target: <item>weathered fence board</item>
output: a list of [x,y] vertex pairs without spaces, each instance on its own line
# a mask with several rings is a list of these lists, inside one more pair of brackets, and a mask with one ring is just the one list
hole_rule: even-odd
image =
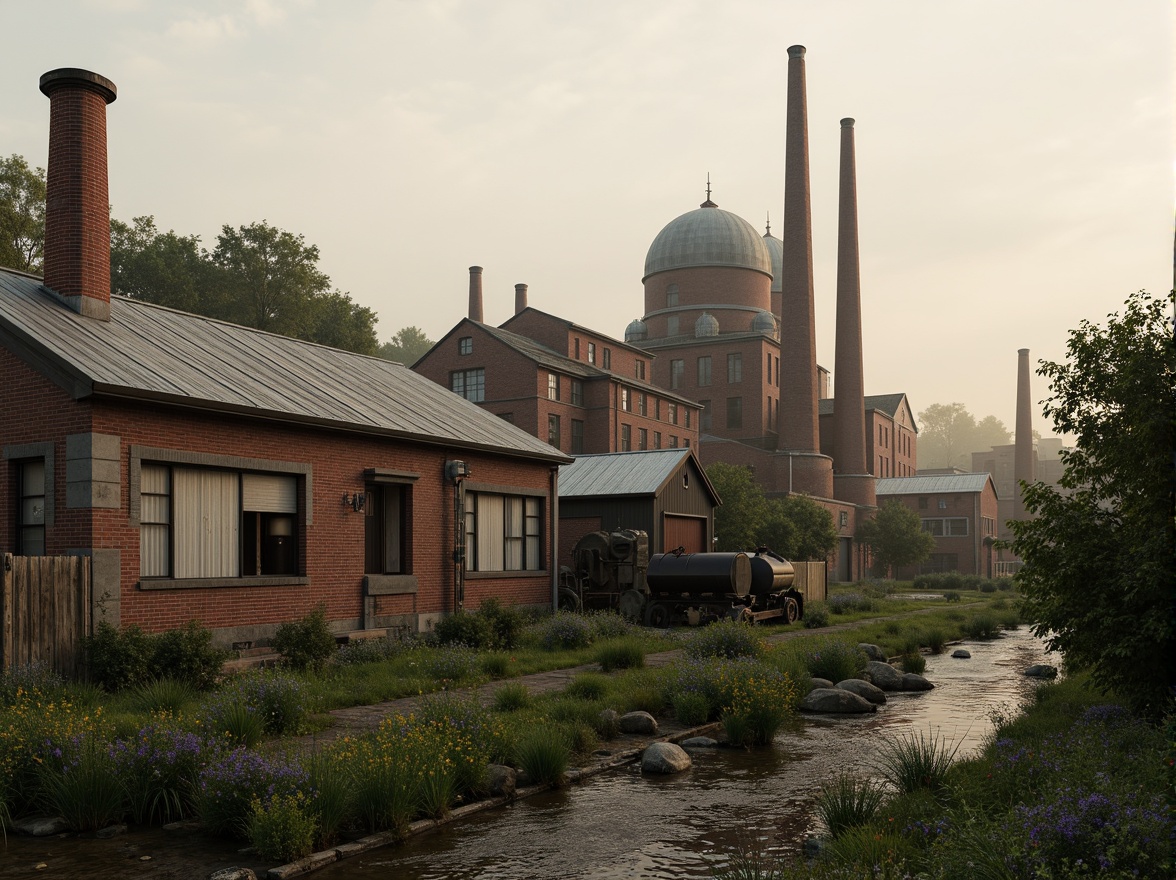
[[827,597],[827,565],[824,561],[808,562],[793,562],[794,574],[794,588],[804,596],[805,601],[825,601]]
[[0,572],[0,669],[42,663],[70,677],[77,676],[83,663],[82,638],[91,631],[91,567],[89,558],[80,556],[44,557],[20,557],[5,553]]

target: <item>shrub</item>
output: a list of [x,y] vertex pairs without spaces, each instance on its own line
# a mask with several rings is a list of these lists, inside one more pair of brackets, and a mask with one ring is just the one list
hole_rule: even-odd
[[550,651],[588,647],[592,639],[592,625],[584,615],[566,611],[557,611],[556,613],[535,624],[535,632],[542,647]]
[[131,705],[140,712],[150,713],[161,712],[178,713],[196,699],[197,691],[186,682],[170,678],[160,678],[135,686],[130,699]]
[[494,693],[493,708],[500,712],[513,712],[526,708],[532,704],[533,700],[527,686],[521,683],[508,683],[496,689]]
[[300,767],[278,758],[270,759],[244,748],[238,748],[220,754],[202,768],[197,781],[195,800],[199,816],[208,832],[239,837],[248,837],[254,800],[266,805],[273,796],[292,795],[306,789],[306,772]]
[[[439,693],[425,697],[405,728],[413,734],[415,742],[414,760],[422,767],[430,760],[443,760],[445,772],[452,775],[456,793],[472,792],[482,785],[490,758],[504,751],[505,735],[501,722],[473,696],[459,696],[449,693]],[[434,797],[434,810],[441,799]]]
[[116,740],[111,751],[118,773],[126,784],[132,820],[140,824],[167,823],[191,816],[194,811],[193,794],[200,767],[213,749],[197,735],[181,729],[164,717],[156,722],[143,727],[132,737]]
[[744,662],[739,664],[744,674],[734,676],[727,684],[726,698],[721,711],[723,725],[731,744],[753,746],[769,744],[774,735],[794,709],[797,698],[795,686],[789,676],[765,664]]
[[525,617],[515,606],[503,606],[498,599],[493,597],[482,601],[478,613],[488,622],[491,633],[491,647],[507,651],[517,647],[525,626]]
[[925,735],[921,733],[913,733],[882,742],[879,748],[879,762],[877,768],[883,777],[901,793],[912,793],[921,789],[940,790],[943,786],[948,771],[962,742],[952,743],[940,737],[938,733],[930,731]]
[[962,624],[962,631],[971,638],[981,640],[988,640],[997,638],[1000,633],[1000,625],[996,616],[985,612],[974,615]]
[[806,668],[812,677],[826,679],[835,683],[846,679],[859,677],[861,672],[865,669],[866,657],[857,647],[855,643],[835,638],[824,638],[812,645],[804,654]]
[[476,612],[461,611],[442,618],[434,624],[433,633],[441,645],[459,645],[474,649],[484,649],[492,646],[494,639],[493,627],[489,618]]
[[302,792],[276,795],[264,803],[256,796],[251,802],[252,811],[248,836],[251,843],[264,858],[283,863],[291,862],[309,855],[313,850],[315,838],[315,818],[307,798]]
[[533,784],[563,784],[570,761],[570,746],[563,731],[550,725],[537,725],[524,732],[515,745],[515,755],[518,765],[527,775]]
[[155,638],[153,666],[169,676],[183,681],[200,690],[207,690],[213,687],[221,674],[224,662],[229,656],[229,652],[212,646],[212,631],[203,627],[193,620],[181,628],[165,632]]
[[227,691],[210,698],[205,704],[200,715],[201,723],[210,736],[223,740],[232,746],[243,747],[252,747],[261,742],[265,735],[265,718],[256,706],[252,705],[244,695],[238,692]]
[[354,665],[379,662],[394,658],[409,649],[411,643],[395,638],[388,637],[384,638],[365,638],[351,641],[337,649],[334,660],[341,665]]
[[607,676],[590,672],[576,675],[570,682],[566,688],[566,695],[583,700],[601,700],[610,689],[611,683]]
[[813,601],[806,604],[803,619],[804,627],[809,629],[826,627],[829,622],[829,611],[826,603]]
[[704,724],[710,720],[712,711],[710,702],[704,693],[693,691],[688,691],[673,695],[671,702],[676,719],[686,726],[696,726]]
[[997,590],[1004,592],[1010,591],[1014,589],[1014,582],[1012,578],[1008,577],[1002,577],[993,580]]
[[697,659],[713,657],[731,659],[739,657],[760,657],[764,651],[764,644],[760,633],[748,624],[730,619],[724,619],[709,625],[691,634],[684,647],[685,656]]
[[360,736],[350,743],[340,757],[349,774],[353,792],[355,816],[362,828],[369,832],[392,831],[399,835],[404,834],[416,808],[416,783],[415,768],[411,766],[404,734],[405,730],[404,718],[385,719],[376,731]]
[[151,638],[138,625],[132,625],[120,630],[105,620],[101,620],[96,628],[94,634],[83,638],[83,644],[87,660],[87,666],[91,680],[110,692],[143,684],[151,678],[153,653]]
[[326,608],[323,603],[299,620],[281,624],[275,634],[272,646],[282,657],[285,664],[301,671],[321,669],[325,662],[336,653],[335,638],[330,629],[326,616]]
[[591,627],[593,641],[603,639],[611,639],[642,634],[641,627],[625,618],[618,613],[608,610],[595,610],[587,613],[586,617]]
[[43,763],[38,769],[39,787],[44,808],[49,815],[63,817],[74,831],[84,832],[95,831],[120,820],[125,814],[126,788],[107,746],[98,736],[90,735],[73,741],[63,753],[59,750],[60,760]]
[[475,649],[459,643],[452,643],[429,649],[425,652],[424,667],[432,678],[445,682],[462,682],[474,679],[478,676],[481,668],[478,654]]
[[0,671],[0,707],[11,705],[19,701],[18,694],[35,692],[51,699],[65,696],[67,687],[64,677],[47,664],[38,662],[21,666],[13,666]]
[[996,584],[988,579],[980,583],[979,588],[980,592],[985,593],[992,593],[996,592]]
[[641,639],[632,636],[614,639],[599,646],[597,650],[596,659],[605,673],[621,669],[642,668],[645,664],[645,649]]
[[936,626],[923,631],[922,640],[933,654],[938,654],[942,653],[946,645],[947,638],[944,632]]
[[306,686],[298,679],[284,672],[272,670],[255,670],[239,676],[222,689],[222,696],[225,700],[236,701],[253,708],[262,723],[264,732],[276,736],[294,735],[302,732],[309,710]]
[[915,651],[902,654],[900,660],[902,668],[905,673],[912,673],[921,674],[925,671],[926,665],[926,661],[920,652]]
[[850,828],[871,823],[885,799],[885,789],[869,780],[859,780],[847,774],[841,774],[835,779],[822,785],[816,804],[816,812],[825,824],[832,836],[837,837]]
[[513,666],[514,658],[503,652],[495,651],[480,655],[480,664],[482,672],[493,678],[502,678],[511,677],[518,674],[517,667]]
[[844,593],[830,596],[827,604],[831,613],[836,615],[858,611],[867,612],[876,610],[877,604],[873,598],[857,593]]
[[352,791],[345,757],[341,758],[338,751],[312,753],[304,762],[309,790],[312,796],[308,805],[314,820],[316,831],[315,847],[326,847],[335,843],[341,831],[351,821],[352,809]]
[[944,593],[944,600],[951,603],[961,602],[961,596],[959,592],[953,591],[948,591]]

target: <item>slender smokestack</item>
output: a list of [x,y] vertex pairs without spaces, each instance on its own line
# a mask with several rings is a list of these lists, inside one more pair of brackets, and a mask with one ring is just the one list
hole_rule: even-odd
[[1032,412],[1029,353],[1029,349],[1019,349],[1018,354],[1018,367],[1014,463],[1014,477],[1018,486],[1014,496],[1013,519],[1019,521],[1026,518],[1022,492],[1020,485],[1022,481],[1030,483],[1035,482],[1035,458],[1033,453]]
[[481,323],[483,319],[482,274],[483,268],[479,266],[472,266],[468,269],[470,273],[469,290],[469,302],[468,315],[469,319]]
[[90,71],[64,67],[45,73],[40,79],[40,89],[50,100],[50,126],[45,227],[44,283],[79,314],[102,320],[110,320],[110,235],[106,124],[106,105],[116,100],[116,87],[110,80]]
[[864,505],[876,505],[875,482],[868,474],[866,444],[860,291],[860,262],[859,257],[854,120],[846,117],[841,123],[835,370],[835,398],[833,420],[835,497]]
[[782,314],[778,316],[781,329],[781,404],[779,418],[778,449],[813,453],[819,450],[812,249],[804,46],[788,47],[787,121],[782,273]]
[[528,291],[528,285],[524,283],[519,283],[515,285],[515,315],[519,314],[528,307],[528,301],[527,297]]

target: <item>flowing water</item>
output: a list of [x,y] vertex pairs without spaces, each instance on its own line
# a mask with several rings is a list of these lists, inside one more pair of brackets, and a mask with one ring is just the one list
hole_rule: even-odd
[[693,769],[671,777],[644,777],[635,766],[594,778],[584,785],[545,794],[420,835],[402,845],[341,862],[315,875],[320,880],[393,877],[405,880],[538,880],[574,877],[595,880],[709,878],[714,867],[739,848],[782,853],[798,853],[805,836],[818,830],[811,806],[821,783],[844,770],[868,776],[882,737],[933,732],[960,745],[960,757],[976,752],[993,728],[992,711],[1012,711],[1037,685],[1021,672],[1034,663],[1049,662],[1041,644],[1024,628],[995,641],[966,644],[972,659],[952,659],[949,653],[928,658],[926,675],[937,687],[922,693],[892,695],[876,714],[865,716],[804,716],[776,737],[772,748],[752,751],[721,749],[694,753]]
[[[399,880],[537,880],[562,878],[679,880],[710,877],[712,869],[741,848],[786,854],[798,852],[806,836],[818,830],[811,808],[820,783],[844,770],[868,776],[881,739],[896,735],[933,732],[960,745],[960,756],[976,752],[992,729],[992,711],[1013,711],[1037,684],[1020,673],[1033,663],[1057,661],[1046,657],[1043,646],[1024,628],[995,641],[967,643],[972,659],[952,659],[949,653],[927,658],[926,675],[937,687],[921,694],[896,694],[874,715],[840,717],[803,716],[778,735],[772,747],[750,751],[724,749],[695,752],[692,770],[670,777],[643,777],[635,765],[598,776],[579,786],[542,794],[416,836],[400,846],[375,850],[314,873],[316,880],[395,878]],[[262,877],[267,865],[257,864],[257,856],[236,852],[239,844],[188,833],[151,829],[111,840],[18,838],[10,835],[6,851],[0,850],[0,876],[124,878],[143,874],[156,878],[203,878],[216,869],[232,865],[250,866]]]

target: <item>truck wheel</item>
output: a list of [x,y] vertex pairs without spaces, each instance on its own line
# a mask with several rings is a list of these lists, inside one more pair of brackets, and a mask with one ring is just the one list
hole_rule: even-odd
[[658,602],[647,605],[644,616],[646,625],[655,628],[666,628],[670,625],[671,613],[670,609],[667,605]]
[[635,623],[641,621],[645,606],[645,595],[639,591],[634,589],[624,590],[619,599],[619,613],[628,620]]
[[569,588],[559,588],[558,593],[558,609],[561,610],[575,612],[581,610],[581,602],[577,594]]

